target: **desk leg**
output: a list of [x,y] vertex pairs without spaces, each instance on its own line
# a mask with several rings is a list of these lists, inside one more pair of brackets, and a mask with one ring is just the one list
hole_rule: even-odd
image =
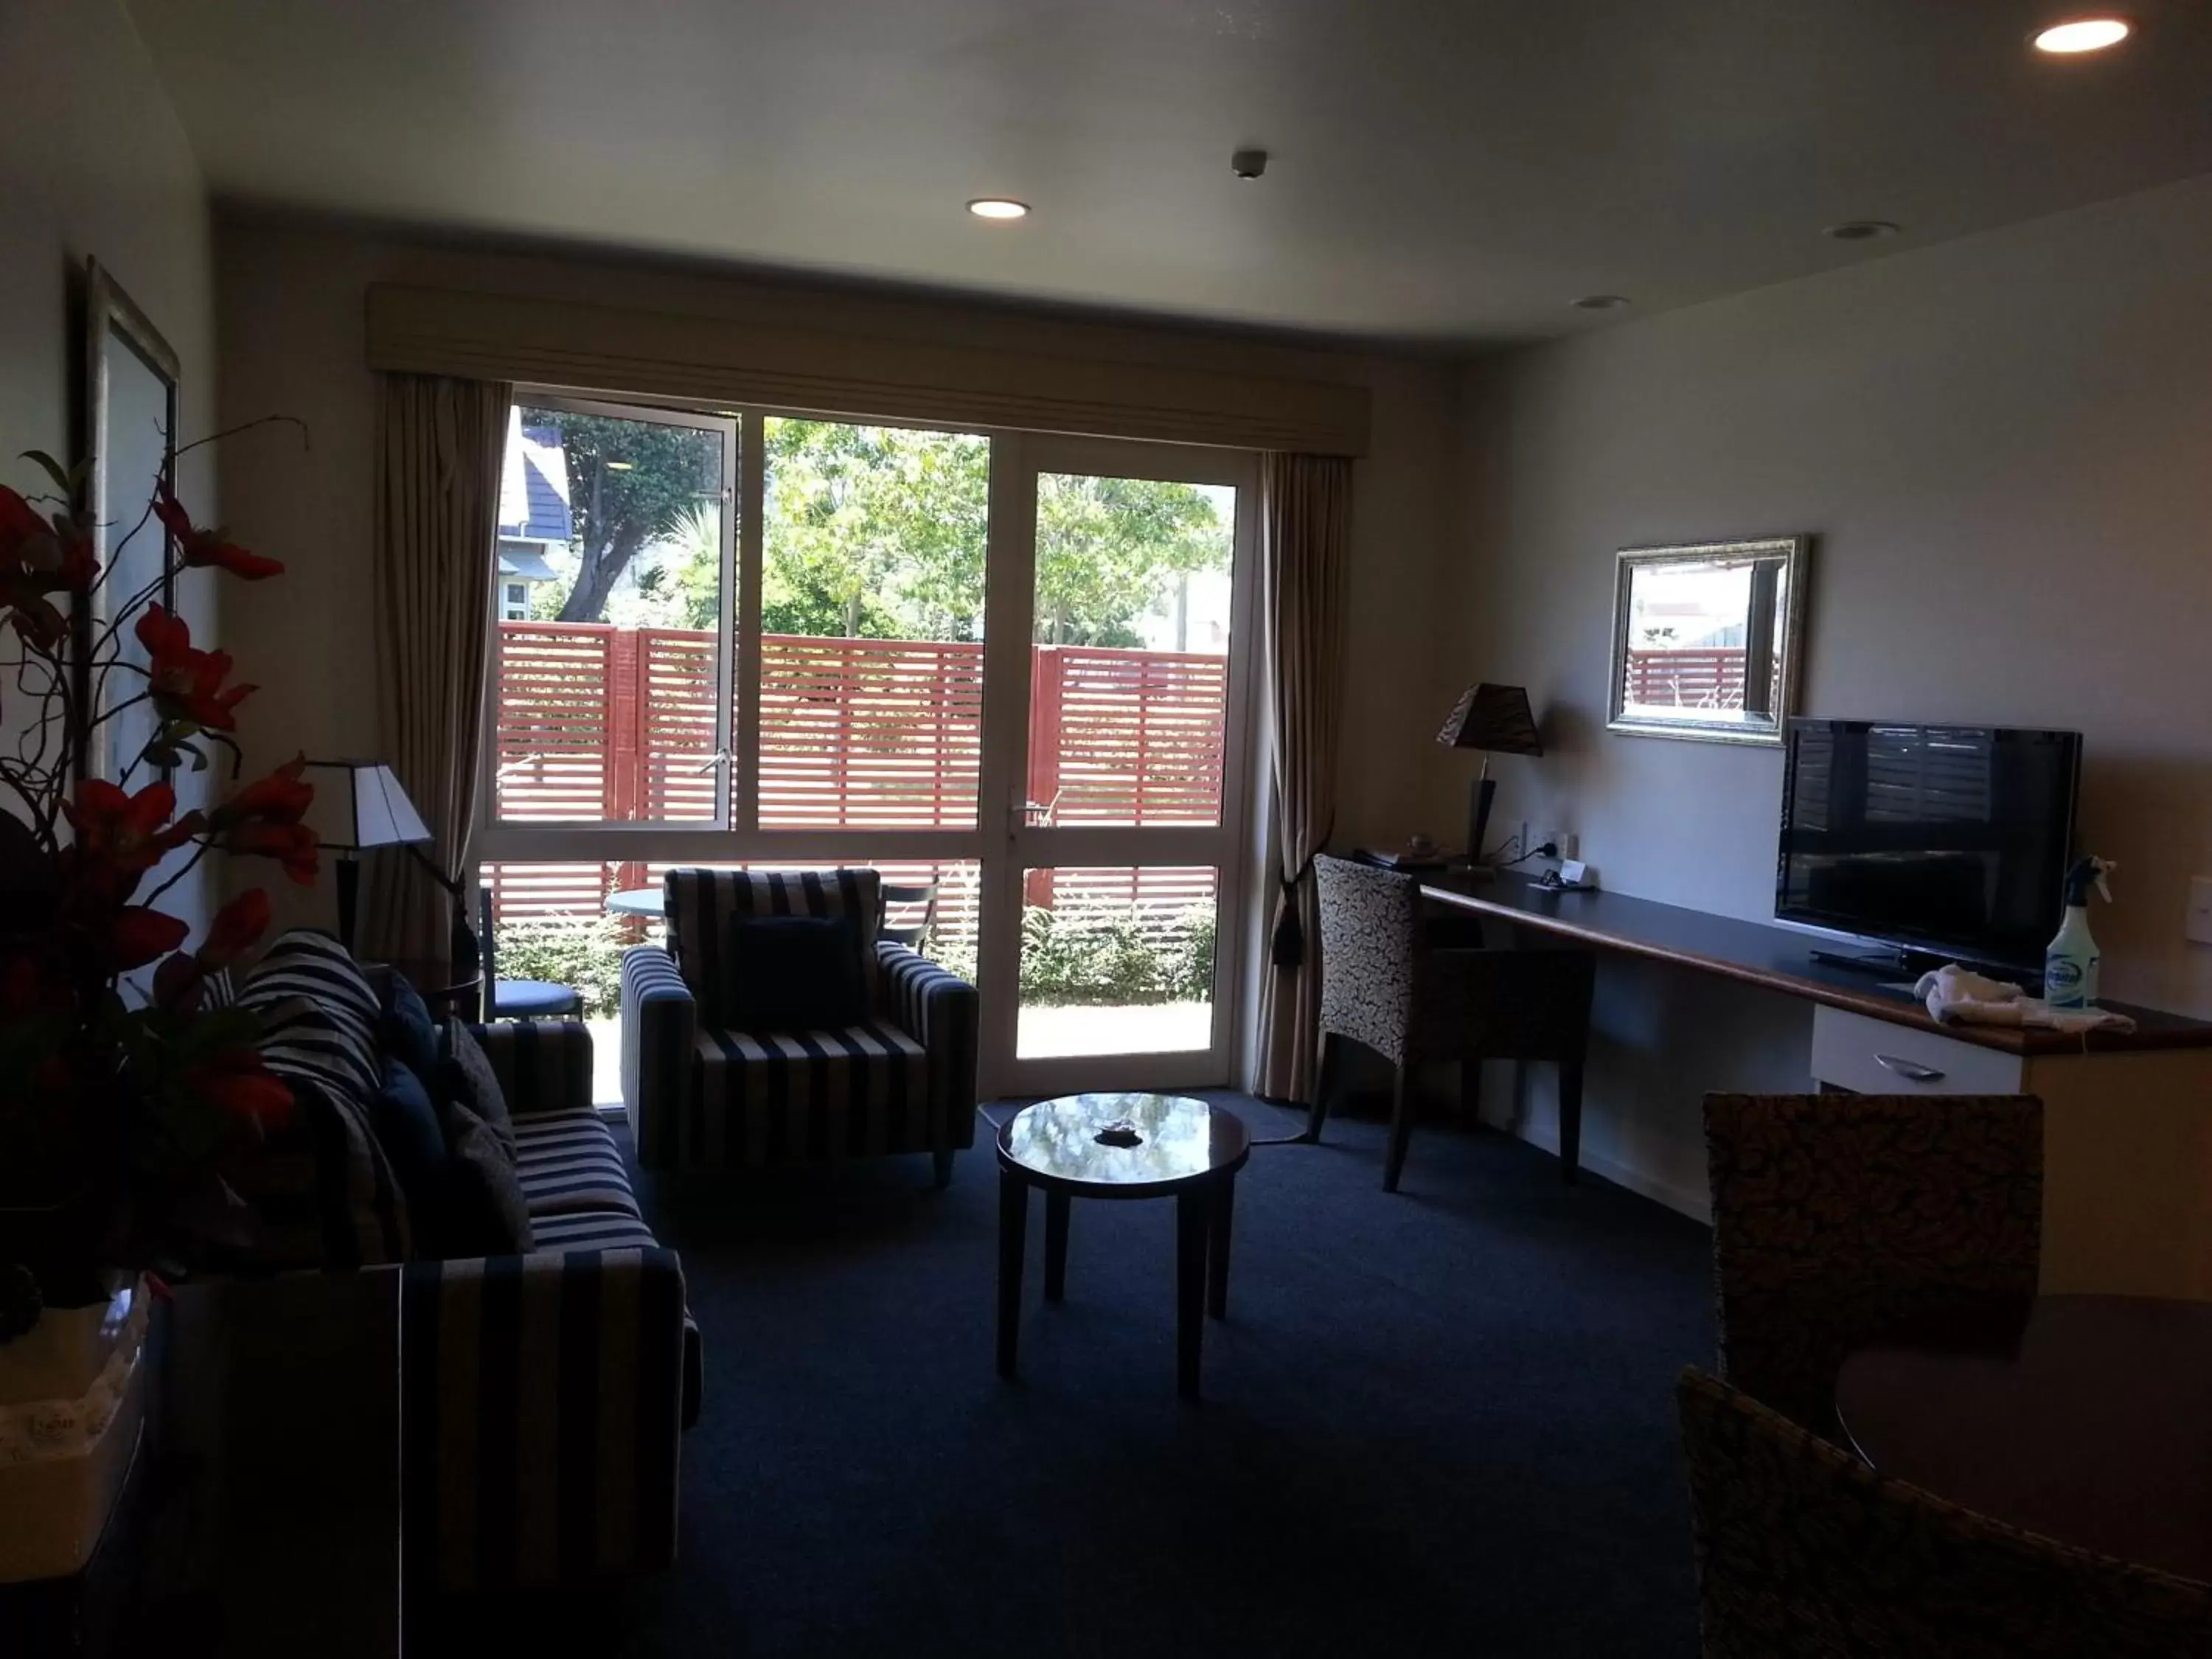
[[1045,1196],[1046,1233],[1045,1243],[1044,1293],[1048,1301],[1064,1300],[1071,1200],[1066,1192],[1048,1188]]
[[1229,1273],[1235,1178],[1233,1175],[1215,1181],[1209,1218],[1207,1298],[1207,1313],[1215,1319],[1225,1318]]
[[1192,1401],[1199,1396],[1207,1260],[1207,1245],[1212,1194],[1203,1185],[1185,1188],[1176,1195],[1177,1215],[1176,1228],[1177,1383],[1179,1395]]
[[997,1325],[997,1370],[1001,1377],[1012,1378],[1015,1375],[1026,1227],[1027,1183],[1009,1170],[1000,1169],[1000,1238]]
[[1562,1180],[1569,1183],[1577,1182],[1583,1112],[1583,1066],[1580,1060],[1569,1060],[1560,1064],[1559,1091],[1559,1133]]

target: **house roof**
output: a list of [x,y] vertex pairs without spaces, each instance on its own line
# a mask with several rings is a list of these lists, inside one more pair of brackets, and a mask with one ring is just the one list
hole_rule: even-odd
[[556,574],[547,563],[542,555],[535,550],[501,544],[498,556],[498,568],[502,576],[527,580],[556,580]]
[[572,531],[568,467],[558,430],[550,426],[524,426],[520,409],[512,410],[501,482],[498,534],[504,538],[567,544]]

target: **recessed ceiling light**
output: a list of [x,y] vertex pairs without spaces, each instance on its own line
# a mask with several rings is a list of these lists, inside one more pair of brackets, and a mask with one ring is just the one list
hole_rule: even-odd
[[1862,241],[1882,239],[1899,234],[1900,227],[1893,222],[1870,219],[1845,222],[1826,227],[1822,234],[1828,238],[1843,241]]
[[1581,297],[1571,302],[1576,307],[1592,311],[1613,309],[1627,306],[1632,302],[1626,296],[1612,294],[1597,294]]
[[1003,221],[1017,220],[1027,216],[1030,210],[1026,204],[1010,198],[985,198],[970,200],[966,205],[970,214],[987,220]]
[[2118,17],[2103,16],[2075,19],[2045,28],[2034,37],[2033,44],[2039,50],[2053,54],[2077,54],[2100,51],[2118,44],[2130,34],[2130,24]]

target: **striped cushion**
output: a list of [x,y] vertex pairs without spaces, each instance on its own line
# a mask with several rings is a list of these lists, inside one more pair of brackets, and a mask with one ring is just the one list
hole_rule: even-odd
[[679,1127],[678,1163],[685,1168],[756,1167],[938,1148],[939,1114],[931,1111],[927,1054],[920,1042],[886,1023],[874,1022],[832,1030],[769,1036],[704,1030],[694,1039],[694,1081]]
[[295,929],[275,940],[236,994],[236,1003],[262,1014],[260,1051],[270,1070],[284,1077],[311,1077],[364,1102],[377,1091],[380,1073],[375,1038],[380,1015],[380,1001],[363,972],[335,938],[315,930]]
[[650,1229],[635,1213],[612,1210],[599,1210],[556,1214],[532,1224],[535,1246],[539,1250],[605,1249],[652,1247],[656,1243]]
[[227,1171],[227,1180],[256,1218],[257,1235],[245,1255],[248,1265],[267,1269],[350,1268],[404,1261],[410,1255],[411,1229],[404,1198],[369,1121],[366,1103],[302,1073],[286,1078],[293,1091],[295,1108],[289,1121]]
[[585,1109],[529,1115],[517,1119],[514,1125],[518,1142],[517,1167],[533,1224],[533,1237],[545,1243],[544,1218],[576,1212],[613,1211],[635,1217],[641,1214],[619,1151],[609,1129],[595,1109]]
[[665,905],[672,951],[701,1009],[715,1014],[734,1005],[725,963],[732,918],[741,915],[849,916],[854,922],[870,996],[874,998],[878,976],[874,950],[882,910],[880,876],[872,868],[841,868],[821,871],[770,872],[672,869],[665,877]]

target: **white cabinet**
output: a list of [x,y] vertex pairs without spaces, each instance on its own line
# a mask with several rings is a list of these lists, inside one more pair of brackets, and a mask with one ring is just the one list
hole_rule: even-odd
[[2212,1048],[2053,1052],[2048,1039],[2038,1039],[2034,1051],[1996,1047],[1823,1006],[1815,1007],[1811,1073],[1821,1083],[1872,1095],[2033,1093],[2045,1107],[2045,1182],[2041,1287],[2045,1293],[2115,1293],[2212,1298]]

